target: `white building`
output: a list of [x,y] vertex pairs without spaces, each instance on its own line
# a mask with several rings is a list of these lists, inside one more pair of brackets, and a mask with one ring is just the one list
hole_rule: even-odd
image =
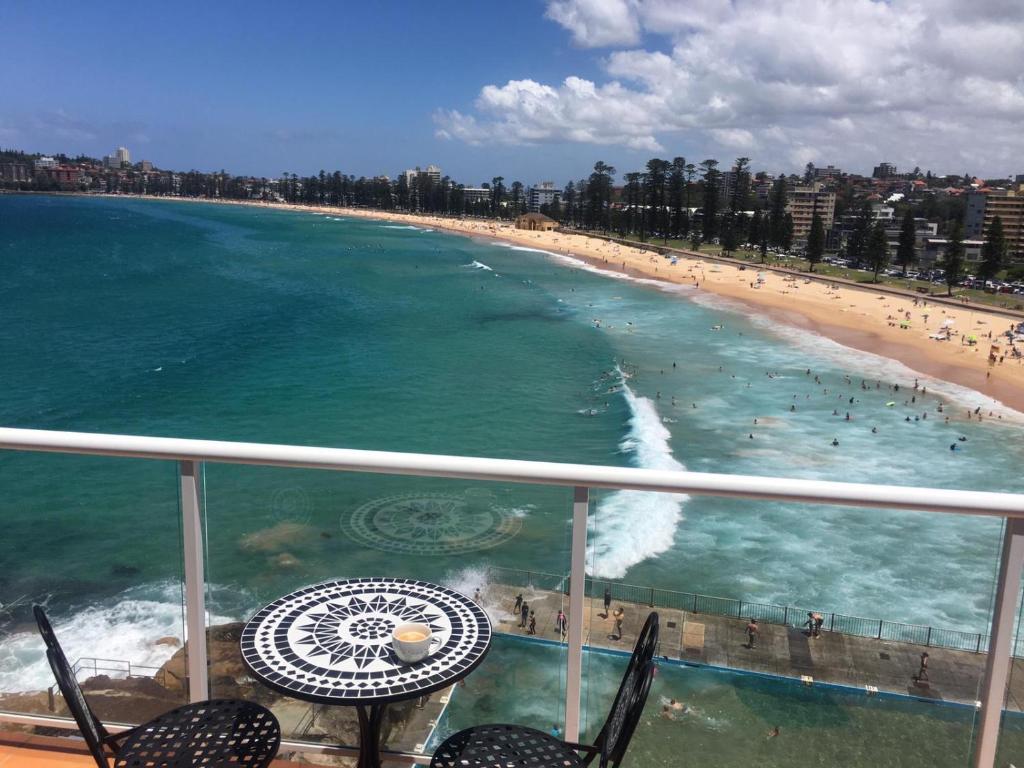
[[48,156],[44,156],[37,159],[34,163],[35,169],[53,169],[57,167],[58,163],[53,157]]
[[545,181],[537,185],[529,188],[527,195],[528,211],[533,212],[540,212],[542,206],[550,206],[559,192],[552,181]]

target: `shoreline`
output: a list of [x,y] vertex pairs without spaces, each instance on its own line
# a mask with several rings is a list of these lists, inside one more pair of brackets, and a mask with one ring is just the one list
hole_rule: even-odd
[[[998,337],[1020,318],[988,308],[980,312],[971,306],[955,307],[911,296],[903,297],[864,286],[831,284],[826,280],[810,280],[801,276],[758,271],[756,264],[744,267],[685,252],[672,252],[676,265],[654,251],[580,234],[554,231],[540,232],[515,229],[510,222],[447,217],[370,209],[195,198],[75,194],[81,196],[207,203],[351,217],[411,225],[479,239],[484,238],[576,259],[606,274],[690,286],[728,299],[775,322],[823,336],[845,346],[898,361],[916,372],[973,390],[991,402],[1024,413],[1024,358],[1013,358],[1008,344]],[[947,342],[930,339],[945,322],[957,336]],[[989,351],[992,343],[999,344],[1005,362],[989,365]],[[977,343],[973,347],[962,343],[963,336],[976,335]],[[757,288],[758,275],[765,277]]]

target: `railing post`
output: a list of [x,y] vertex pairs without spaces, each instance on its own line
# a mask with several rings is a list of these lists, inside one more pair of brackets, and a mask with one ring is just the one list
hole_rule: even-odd
[[877,637],[878,640],[881,640],[884,620],[879,620],[879,625]]
[[929,626],[927,629],[926,644],[925,642],[926,647],[930,647],[930,641],[932,632],[932,628]]
[[655,604],[655,588],[651,586],[650,593],[650,602],[649,604],[651,608],[653,608]]
[[973,767],[978,768],[993,768],[995,759],[1002,711],[1011,661],[1011,650],[1022,571],[1024,567],[1024,518],[1006,518],[998,580],[995,598],[990,640],[980,700],[982,704]]
[[783,626],[788,626],[788,606],[784,606],[784,615]]
[[577,486],[574,490],[571,547],[569,605],[568,616],[568,640],[564,738],[570,742],[578,742],[580,726],[581,687],[586,548],[589,500],[589,487]]
[[834,626],[835,614],[833,611],[830,615],[830,626],[829,631],[830,633],[834,631]]
[[198,462],[184,460],[179,463],[180,475],[180,493],[184,554],[185,586],[185,610],[186,616],[188,693],[190,702],[204,701],[209,698],[209,684],[207,658],[203,530],[198,477],[201,470]]

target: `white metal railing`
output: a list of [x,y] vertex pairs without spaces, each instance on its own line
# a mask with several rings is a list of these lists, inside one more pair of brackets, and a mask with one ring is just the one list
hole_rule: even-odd
[[[468,457],[171,438],[0,428],[0,449],[179,461],[185,568],[186,622],[190,637],[203,637],[205,626],[203,540],[203,519],[198,484],[199,462],[211,462],[565,486],[573,488],[573,506],[569,608],[565,737],[576,742],[579,734],[586,528],[590,488],[618,489],[922,511],[993,516],[1004,519],[1004,533],[988,656],[981,696],[982,704],[973,765],[977,768],[992,768],[1009,671],[1016,604],[1024,561],[1024,494],[865,484],[743,475],[734,475]],[[189,656],[189,696],[194,702],[210,695],[204,647],[201,642]],[[0,721],[25,722],[25,716],[0,714]]]

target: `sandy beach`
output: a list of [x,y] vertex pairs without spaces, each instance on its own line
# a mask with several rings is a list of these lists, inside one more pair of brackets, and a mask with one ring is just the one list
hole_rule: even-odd
[[[507,222],[433,216],[351,208],[330,208],[268,203],[197,200],[366,218],[427,227],[479,238],[496,240],[577,258],[603,270],[672,283],[684,284],[737,300],[784,323],[821,334],[844,345],[894,359],[923,374],[973,389],[1018,411],[1024,411],[1024,358],[1015,358],[1002,333],[1021,320],[1015,316],[934,302],[926,298],[902,297],[871,289],[811,280],[796,276],[723,263],[695,254],[680,255],[675,265],[656,252],[579,234],[519,230]],[[946,327],[952,332],[950,340],[939,341],[930,337]],[[992,343],[999,344],[1000,354],[993,365],[989,360]],[[978,338],[975,345],[964,343],[969,335]]]

